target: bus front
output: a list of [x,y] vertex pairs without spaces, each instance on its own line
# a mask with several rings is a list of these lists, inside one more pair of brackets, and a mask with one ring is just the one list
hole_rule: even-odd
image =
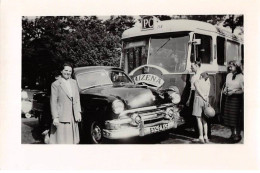
[[190,68],[190,60],[191,44],[193,32],[183,30],[180,26],[176,25],[176,27],[172,21],[159,21],[153,17],[149,20],[153,20],[148,26],[144,26],[144,22],[138,26],[138,25],[124,32],[122,40],[123,44],[122,58],[120,64],[121,68],[137,83],[145,83],[145,84],[158,89],[166,89],[173,86],[177,87],[182,97],[182,100],[187,100],[184,98],[188,97],[188,93],[185,93],[185,90],[189,91],[189,86],[185,84],[191,79],[188,71]]

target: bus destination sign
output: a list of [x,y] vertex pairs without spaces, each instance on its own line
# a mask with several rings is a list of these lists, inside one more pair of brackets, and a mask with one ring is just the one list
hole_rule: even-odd
[[143,30],[152,29],[154,28],[154,21],[153,16],[146,16],[142,18],[142,28]]

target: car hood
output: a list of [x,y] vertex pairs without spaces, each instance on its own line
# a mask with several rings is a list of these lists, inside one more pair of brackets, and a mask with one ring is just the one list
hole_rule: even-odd
[[83,93],[88,94],[98,95],[110,97],[114,97],[124,101],[128,108],[130,109],[142,107],[155,105],[156,96],[154,94],[150,89],[140,87],[128,86],[121,87],[117,87],[111,86],[113,87],[108,86],[110,87],[102,87],[94,88],[85,90]]

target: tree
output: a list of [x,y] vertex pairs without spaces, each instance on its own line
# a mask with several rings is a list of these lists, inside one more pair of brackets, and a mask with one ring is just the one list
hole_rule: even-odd
[[173,18],[171,16],[165,15],[155,15],[155,18],[156,16],[159,20],[163,21],[166,20],[171,20]]
[[106,25],[107,31],[108,32],[118,36],[121,38],[123,31],[125,31],[127,29],[132,28],[135,23],[135,19],[131,16],[120,16],[114,17],[116,16],[111,16],[110,19],[107,20],[103,23]]
[[233,34],[234,32],[234,30],[238,27],[243,27],[244,21],[243,15],[228,15],[228,19],[227,17],[226,20],[224,22],[223,26],[226,27],[230,27],[232,31]]
[[109,20],[103,21],[94,16],[53,16],[47,17],[38,17],[33,20],[29,20],[25,17],[23,17],[22,22],[22,75],[24,79],[30,79],[32,85],[39,78],[49,78],[53,73],[59,69],[58,67],[65,61],[72,62],[76,67],[83,66],[96,65],[119,66],[121,52],[120,51],[121,46],[120,41],[122,32],[135,24],[133,17],[125,16],[120,16],[116,17],[112,16]]

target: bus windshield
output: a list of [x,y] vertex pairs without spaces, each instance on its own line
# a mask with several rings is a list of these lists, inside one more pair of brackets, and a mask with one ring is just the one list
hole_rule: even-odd
[[[177,33],[166,36],[159,36],[161,37],[156,36],[140,40],[129,41],[124,43],[123,58],[121,64],[121,68],[125,69],[126,73],[129,73],[136,68],[142,65],[148,64],[157,66],[166,70],[170,73],[175,73],[184,72],[186,68],[188,49],[189,35],[188,33],[184,34]],[[149,57],[148,55],[149,52]]]
[[150,64],[158,66],[165,69],[169,72],[172,73],[176,73],[185,71],[186,67],[188,48],[189,35],[185,35],[178,35],[169,37],[161,38],[151,38],[150,44],[149,55],[148,64]]

